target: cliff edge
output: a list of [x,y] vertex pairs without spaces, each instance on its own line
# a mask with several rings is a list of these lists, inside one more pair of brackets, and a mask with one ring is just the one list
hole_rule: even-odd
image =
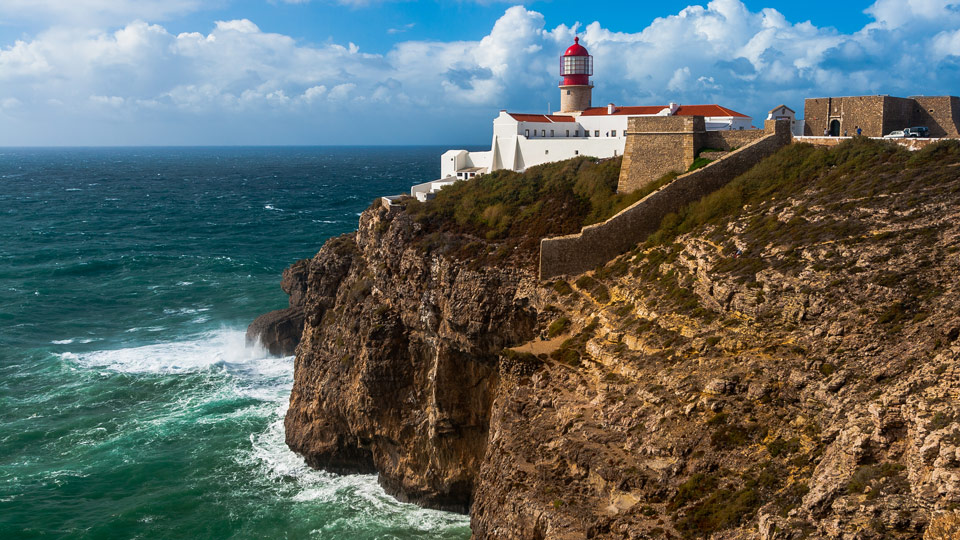
[[[829,150],[791,145],[720,190],[670,216],[648,241],[591,274],[572,280],[538,281],[526,240],[511,230],[529,208],[491,201],[437,211],[415,204],[391,213],[376,204],[362,214],[358,232],[329,240],[313,259],[295,264],[304,319],[286,425],[287,444],[313,466],[341,472],[377,472],[384,487],[403,501],[471,513],[474,537],[499,539],[592,538],[922,538],[960,507],[960,288],[960,145],[949,141],[913,154],[878,142],[859,139]],[[591,205],[572,195],[556,208],[581,216],[552,229],[559,235],[582,225]],[[578,165],[572,177],[598,173]],[[532,170],[520,182],[534,182],[542,170]]]

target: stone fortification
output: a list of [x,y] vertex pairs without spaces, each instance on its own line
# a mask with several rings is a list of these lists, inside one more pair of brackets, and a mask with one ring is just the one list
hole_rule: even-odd
[[[790,121],[771,121],[766,122],[763,137],[698,170],[681,176],[604,222],[585,227],[578,234],[541,239],[539,272],[541,280],[565,274],[579,274],[595,268],[632,248],[658,229],[663,218],[667,215],[721,187],[753,166],[759,161],[791,142]],[[631,150],[629,146],[624,158],[624,170]]]
[[636,117],[628,119],[627,139],[625,145],[624,158],[617,192],[627,193],[638,189],[672,171],[681,172],[688,170],[702,149],[732,150],[752,143],[765,135],[763,130],[738,130],[706,131],[704,117],[696,116],[657,116],[653,117]]
[[713,149],[727,151],[738,149],[751,143],[767,135],[763,130],[718,130],[716,131],[707,131],[701,135],[699,147],[697,151],[698,155],[704,149]]
[[[942,139],[932,138],[904,138],[900,139],[882,139],[885,141],[896,144],[912,151],[920,150],[926,147],[940,143]],[[854,137],[813,137],[805,136],[793,138],[795,143],[804,143],[822,147],[830,147],[837,146]]]
[[825,129],[832,135],[854,135],[858,126],[862,131],[862,136],[879,137],[896,130],[917,126],[928,127],[931,137],[957,137],[960,124],[960,98],[953,96],[917,96],[906,98],[882,95],[865,96],[812,98],[805,100],[804,136],[822,136]]

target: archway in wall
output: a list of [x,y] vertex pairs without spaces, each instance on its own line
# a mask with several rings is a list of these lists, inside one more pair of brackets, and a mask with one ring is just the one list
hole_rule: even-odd
[[840,135],[840,121],[835,119],[831,121],[830,126],[830,136],[836,137]]

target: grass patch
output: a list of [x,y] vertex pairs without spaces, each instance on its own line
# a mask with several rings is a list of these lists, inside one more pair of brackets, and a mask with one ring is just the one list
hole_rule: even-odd
[[558,362],[574,367],[580,367],[582,359],[586,354],[586,343],[593,337],[595,332],[599,325],[599,319],[593,319],[590,324],[574,336],[564,341],[561,346],[550,354],[550,358]]
[[706,166],[714,160],[702,157],[697,157],[690,166],[686,172],[691,172]]
[[781,455],[787,456],[796,452],[800,449],[800,440],[797,436],[787,440],[780,438],[779,437],[765,446],[772,457],[777,457]]
[[[813,222],[799,213],[784,223],[773,214],[757,216],[742,233],[753,244],[764,245],[771,242],[787,246],[798,246],[818,242],[851,238],[868,232],[868,227],[849,212],[854,207],[847,207],[839,200],[872,197],[878,194],[915,193],[931,185],[943,186],[956,181],[956,169],[950,165],[960,162],[960,142],[944,141],[915,153],[889,143],[865,138],[851,139],[833,148],[818,148],[802,143],[785,147],[724,187],[664,218],[658,231],[648,238],[648,245],[662,245],[670,243],[676,237],[708,224],[722,227],[746,207],[770,200],[804,196],[807,208],[819,205],[829,208],[833,213]],[[908,169],[914,169],[908,174],[898,174]]]
[[584,290],[599,303],[604,304],[609,303],[611,298],[607,287],[589,275],[583,275],[576,282],[576,286]]
[[566,296],[574,292],[572,288],[568,282],[564,280],[559,280],[553,284],[553,289],[558,295],[562,296]]
[[704,500],[693,507],[681,518],[677,522],[677,528],[688,537],[695,537],[704,538],[719,530],[736,526],[741,524],[752,518],[761,505],[761,498],[755,489],[749,487],[735,491],[725,489],[717,490]]
[[555,337],[562,334],[569,328],[570,324],[570,319],[564,316],[559,318],[549,325],[547,335],[551,338]]
[[533,167],[522,173],[502,170],[450,185],[439,191],[433,200],[425,202],[407,199],[403,203],[406,211],[430,231],[457,234],[493,241],[506,241],[510,249],[504,252],[511,254],[518,250],[528,254],[536,252],[542,237],[578,232],[582,226],[602,221],[638,200],[639,194],[620,194],[616,193],[622,158],[603,160],[582,157]]
[[897,463],[887,462],[877,465],[863,465],[856,470],[847,484],[848,493],[855,494],[864,493],[869,486],[868,499],[875,499],[880,495],[881,491],[898,492],[902,490],[905,484],[903,473],[906,467]]

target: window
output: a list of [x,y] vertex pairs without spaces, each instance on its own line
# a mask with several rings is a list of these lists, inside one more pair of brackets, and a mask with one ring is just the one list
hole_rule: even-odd
[[599,130],[595,130],[594,135],[595,137],[599,137],[600,136],[600,132]]
[[568,128],[566,131],[566,137],[570,137],[570,131]]
[[530,131],[531,130],[527,129],[525,131],[525,136],[529,138],[530,136]]
[[546,130],[544,129],[545,130],[541,130],[541,137],[545,137],[546,135]]
[[555,136],[555,132],[554,130],[550,130],[550,137],[554,137]]
[[579,150],[575,150],[575,155],[579,155]]
[[548,155],[549,154],[549,150],[545,150],[545,155]]
[[615,150],[613,152],[613,157],[617,157],[618,156],[618,152],[619,151]]
[[611,132],[611,136],[613,137],[617,137],[617,130],[612,130]]
[[566,95],[571,95],[571,90],[567,89],[569,90],[566,90]]
[[585,130],[584,131],[583,136],[585,137],[589,137],[589,131]]

